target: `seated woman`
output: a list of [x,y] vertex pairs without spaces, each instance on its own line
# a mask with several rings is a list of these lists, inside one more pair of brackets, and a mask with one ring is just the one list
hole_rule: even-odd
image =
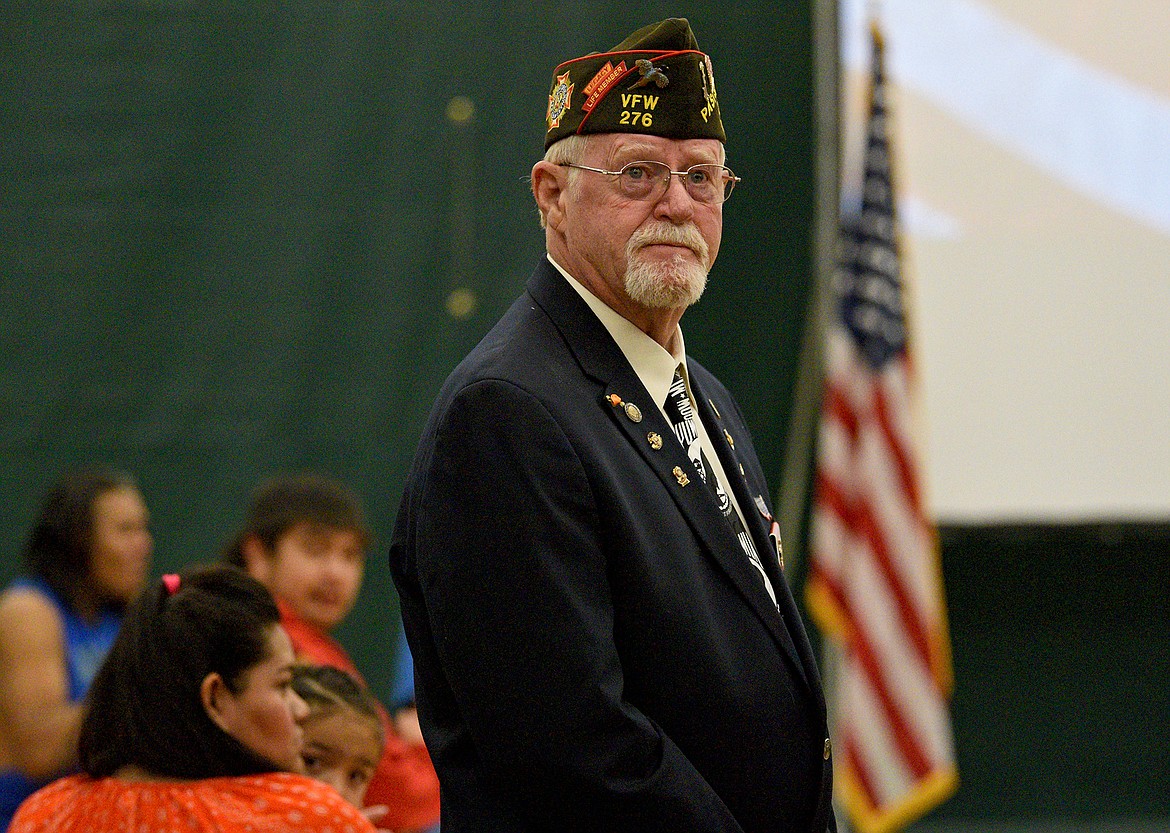
[[132,605],[112,650],[93,682],[78,751],[83,774],[63,778],[37,792],[19,808],[8,833],[67,833],[151,830],[371,833],[374,826],[332,788],[301,773],[302,726],[309,709],[291,687],[294,654],[273,599],[263,585],[236,569],[220,565],[167,576]]
[[126,606],[142,589],[147,579],[152,543],[146,506],[132,479],[123,474],[101,470],[83,470],[65,474],[48,492],[23,550],[26,573],[0,594],[0,833],[5,830],[18,805],[42,785],[76,767],[76,747],[83,714],[82,698],[115,638]]

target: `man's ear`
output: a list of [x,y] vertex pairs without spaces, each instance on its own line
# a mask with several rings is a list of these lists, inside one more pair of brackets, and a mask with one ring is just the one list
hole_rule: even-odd
[[229,733],[228,698],[232,697],[231,693],[221,675],[217,672],[212,672],[205,677],[200,686],[200,696],[203,707],[211,720],[222,730]]
[[564,220],[564,201],[567,196],[568,180],[568,170],[561,166],[542,160],[534,165],[531,176],[532,191],[539,210],[546,226],[557,229]]
[[253,578],[266,585],[271,576],[272,562],[272,556],[268,549],[258,536],[249,533],[244,538],[240,546],[246,572]]

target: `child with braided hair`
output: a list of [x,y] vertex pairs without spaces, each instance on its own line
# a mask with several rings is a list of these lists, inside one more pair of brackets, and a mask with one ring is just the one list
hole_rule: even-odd
[[[301,755],[307,774],[332,786],[349,802],[360,809],[364,806],[365,794],[378,762],[384,741],[383,725],[379,715],[377,701],[370,692],[348,673],[330,666],[299,664],[293,667],[292,687],[309,708],[308,716],[301,723],[304,737]],[[367,808],[367,816],[373,818],[381,815],[380,808]]]

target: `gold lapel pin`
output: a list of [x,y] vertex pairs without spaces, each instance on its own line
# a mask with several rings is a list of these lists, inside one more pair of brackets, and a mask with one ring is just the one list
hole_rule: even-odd
[[641,422],[642,418],[642,414],[639,408],[634,404],[630,402],[626,402],[623,406],[626,416],[632,421],[636,423]]
[[685,486],[689,484],[689,478],[680,466],[675,466],[672,471],[680,486]]
[[717,419],[721,419],[720,413],[714,402],[709,397],[708,402]]
[[724,428],[724,434],[727,441],[730,446],[734,448],[735,444],[734,440],[730,434]]
[[647,434],[647,439],[650,445],[653,450],[660,450],[663,446],[663,441],[661,435],[652,431]]

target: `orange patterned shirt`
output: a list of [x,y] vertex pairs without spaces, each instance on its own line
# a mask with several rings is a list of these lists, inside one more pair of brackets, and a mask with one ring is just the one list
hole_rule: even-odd
[[198,833],[205,830],[235,833],[373,833],[375,827],[332,788],[306,776],[280,772],[253,776],[225,777],[185,781],[124,781],[113,777],[94,780],[84,775],[73,775],[54,782],[29,797],[18,810],[7,833]]

